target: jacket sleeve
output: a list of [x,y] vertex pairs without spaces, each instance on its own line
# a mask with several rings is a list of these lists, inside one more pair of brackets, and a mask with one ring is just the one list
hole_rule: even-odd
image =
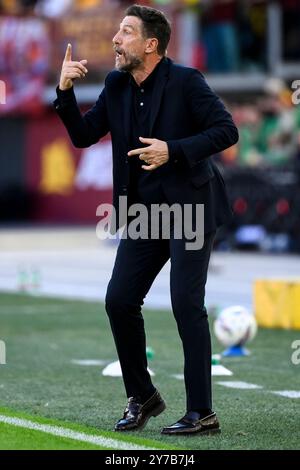
[[185,98],[191,118],[195,122],[195,127],[199,129],[199,133],[196,133],[190,137],[176,140],[167,141],[171,161],[183,153],[187,160],[190,167],[192,167],[200,161],[233,145],[238,141],[238,131],[233,121],[231,116],[220,99],[210,88],[207,84],[202,74],[196,70],[193,70],[190,77],[185,82]]
[[80,148],[88,147],[98,142],[100,138],[106,135],[109,131],[109,125],[107,113],[106,94],[105,87],[102,91],[97,101],[93,107],[83,115],[82,115],[77,103],[73,87],[65,91],[61,91],[57,86],[57,98],[54,102],[55,109],[67,130],[74,146]]

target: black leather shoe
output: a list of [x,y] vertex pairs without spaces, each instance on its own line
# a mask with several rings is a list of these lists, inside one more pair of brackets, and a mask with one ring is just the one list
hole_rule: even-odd
[[137,401],[140,401],[133,397],[129,398],[127,406],[125,409],[123,418],[116,423],[114,430],[117,431],[123,431],[141,429],[146,425],[151,416],[156,417],[165,410],[166,406],[165,403],[157,390],[146,402],[142,404]]
[[177,422],[170,426],[162,429],[161,434],[175,435],[184,434],[192,434],[196,433],[207,434],[217,433],[221,432],[219,423],[215,412],[201,419],[199,412],[190,411],[182,418]]

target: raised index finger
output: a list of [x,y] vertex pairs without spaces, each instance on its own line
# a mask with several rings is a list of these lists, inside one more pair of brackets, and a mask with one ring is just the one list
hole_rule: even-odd
[[64,60],[67,61],[71,61],[72,59],[72,45],[69,43],[67,47]]

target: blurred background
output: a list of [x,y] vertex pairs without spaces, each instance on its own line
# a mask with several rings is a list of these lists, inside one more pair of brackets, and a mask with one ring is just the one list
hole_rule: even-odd
[[[141,3],[163,9],[172,21],[173,33],[168,55],[176,61],[197,68],[205,73],[209,83],[223,99],[232,112],[240,133],[240,143],[215,157],[227,181],[235,216],[231,226],[220,232],[215,247],[221,250],[249,249],[267,252],[300,252],[300,194],[298,190],[300,175],[300,107],[292,103],[293,83],[300,75],[300,44],[297,33],[300,26],[300,3],[296,0],[176,0],[145,0]],[[116,0],[0,0],[0,81],[2,90],[0,103],[0,224],[96,224],[96,206],[111,199],[111,150],[109,138],[89,149],[81,150],[73,148],[52,107],[62,61],[67,43],[72,42],[75,58],[89,61],[89,74],[85,81],[76,85],[76,94],[83,111],[92,105],[100,93],[105,76],[114,66],[111,40],[127,5],[134,2]]]
[[[0,405],[38,415],[78,422],[110,430],[112,425],[111,396],[115,401],[115,420],[124,404],[121,383],[101,374],[99,367],[116,360],[116,353],[103,303],[117,248],[117,240],[100,240],[96,235],[96,209],[100,203],[111,202],[112,190],[111,146],[109,136],[89,149],[75,149],[53,108],[53,102],[67,43],[72,42],[74,59],[88,59],[89,74],[84,81],[76,83],[76,95],[83,112],[94,104],[103,86],[105,76],[114,66],[112,39],[130,2],[118,0],[0,0],[0,339],[7,345],[7,366],[0,368]],[[209,84],[222,98],[232,113],[241,135],[238,144],[213,157],[226,181],[234,213],[232,223],[218,232],[206,287],[206,303],[211,323],[226,307],[239,305],[255,315],[259,331],[250,347],[252,355],[245,358],[221,358],[235,381],[214,383],[216,405],[225,428],[219,441],[180,441],[180,448],[287,448],[299,448],[299,349],[300,307],[300,103],[300,0],[144,0],[140,2],[163,10],[172,21],[173,33],[168,55],[177,62],[198,68],[205,74]],[[172,423],[184,405],[181,345],[171,311],[169,288],[169,262],[156,279],[145,301],[147,344],[156,351],[152,364],[158,388],[169,398],[169,418]],[[214,335],[213,352],[221,353],[226,343]],[[148,437],[158,440],[157,423],[150,423]],[[0,429],[1,441],[8,434]]]
[[[0,270],[0,286],[4,289],[22,288],[26,269],[31,277],[38,278],[37,270],[43,270],[45,294],[78,295],[88,298],[104,298],[115,254],[116,244],[112,240],[101,241],[96,238],[95,229],[97,222],[96,209],[100,203],[111,202],[112,190],[111,145],[109,136],[89,149],[74,149],[52,106],[67,43],[72,42],[74,58],[89,60],[89,74],[85,80],[76,84],[76,95],[83,112],[94,104],[102,88],[105,76],[114,66],[112,39],[128,5],[135,2],[111,0],[0,0],[0,247],[2,259]],[[297,80],[300,76],[300,43],[297,35],[300,25],[300,2],[295,0],[153,0],[140,2],[163,10],[172,21],[173,32],[168,54],[174,60],[203,71],[210,85],[222,98],[231,111],[241,134],[238,144],[213,157],[226,179],[234,214],[231,225],[220,229],[215,245],[216,263],[225,271],[208,285],[208,296],[212,303],[220,302],[226,306],[238,300],[242,305],[251,306],[253,281],[258,276],[299,274],[297,255],[300,250],[300,107],[297,103]],[[153,306],[169,306],[167,271],[152,292]],[[35,250],[40,248],[48,253],[35,259]],[[59,254],[56,265],[52,266],[54,252]],[[241,287],[236,290],[232,285],[232,281]],[[60,264],[65,255],[64,270]],[[278,254],[287,255],[279,260]]]

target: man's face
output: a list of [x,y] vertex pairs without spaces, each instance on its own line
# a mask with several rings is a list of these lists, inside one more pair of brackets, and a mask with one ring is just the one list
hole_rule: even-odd
[[113,46],[116,53],[115,65],[118,70],[126,71],[130,72],[139,67],[144,62],[145,52],[147,41],[143,35],[142,25],[142,21],[138,18],[134,16],[126,16],[120,24],[120,29],[113,39]]

